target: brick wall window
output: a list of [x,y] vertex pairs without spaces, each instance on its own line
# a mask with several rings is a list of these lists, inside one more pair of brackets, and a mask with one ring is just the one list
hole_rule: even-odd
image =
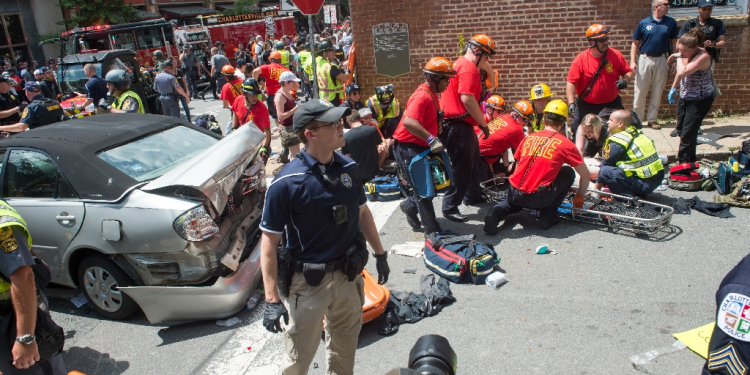
[[0,16],[0,58],[10,57],[14,62],[21,58],[30,61],[30,55],[27,38],[24,29],[22,20],[19,14],[4,14]]

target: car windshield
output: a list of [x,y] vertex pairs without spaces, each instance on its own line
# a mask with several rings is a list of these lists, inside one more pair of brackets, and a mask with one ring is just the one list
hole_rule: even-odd
[[[86,63],[81,63],[79,64],[72,64],[60,65],[58,68],[58,80],[60,84],[62,92],[65,93],[72,91],[78,91],[82,93],[86,93],[85,85],[89,79],[84,73],[83,68]],[[127,71],[133,71],[118,58],[115,58],[108,67],[107,71],[114,69],[121,69]],[[92,63],[96,69],[96,75],[104,78],[102,62],[99,63]]]
[[140,182],[158,178],[218,142],[216,138],[185,126],[177,126],[172,128],[105,151],[98,154],[101,159]]

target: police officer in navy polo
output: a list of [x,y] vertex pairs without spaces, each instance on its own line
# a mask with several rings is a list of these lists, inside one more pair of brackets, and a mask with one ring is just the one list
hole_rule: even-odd
[[25,104],[22,108],[22,102],[19,96],[13,94],[10,90],[15,83],[12,79],[0,76],[0,125],[6,125],[15,124],[20,121],[20,112],[25,108]]
[[707,360],[702,371],[702,375],[727,375],[748,374],[750,366],[750,254],[742,259],[723,279],[716,294],[717,311],[716,316],[716,323],[710,340]]
[[23,111],[19,122],[15,124],[0,126],[0,131],[11,132],[19,132],[39,127],[61,121],[65,115],[63,110],[58,101],[44,97],[41,93],[40,83],[36,82],[26,82],[24,89],[27,98],[30,98],[30,103]]
[[[352,113],[350,108],[335,107],[323,99],[314,99],[303,104],[293,115],[293,129],[306,146],[296,159],[285,165],[268,188],[261,224],[261,261],[266,297],[263,325],[271,332],[284,332],[286,352],[281,365],[282,374],[307,374],[319,343],[324,314],[328,364],[327,373],[352,374],[358,337],[362,323],[362,307],[364,303],[364,282],[360,274],[367,261],[368,253],[364,239],[374,249],[379,282],[383,284],[387,281],[390,270],[364,191],[356,164],[353,160],[334,151],[344,145],[342,117]],[[277,247],[283,235],[286,247]]]
[[159,99],[162,106],[164,115],[174,117],[180,117],[179,101],[175,95],[181,95],[186,98],[189,105],[190,99],[178,82],[174,75],[176,73],[172,59],[165,61],[162,65],[163,70],[155,78],[153,88],[160,93]]

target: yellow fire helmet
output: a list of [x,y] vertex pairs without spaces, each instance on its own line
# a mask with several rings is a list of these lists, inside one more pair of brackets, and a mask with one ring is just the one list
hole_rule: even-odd
[[548,85],[540,83],[532,87],[530,91],[530,100],[542,99],[554,96],[555,94],[550,92],[551,91]]
[[556,99],[549,102],[545,107],[543,113],[551,113],[559,115],[566,118],[568,117],[568,106],[562,99]]

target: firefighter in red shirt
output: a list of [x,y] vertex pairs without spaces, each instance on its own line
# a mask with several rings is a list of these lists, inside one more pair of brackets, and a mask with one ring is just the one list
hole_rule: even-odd
[[[504,100],[501,96],[497,95],[493,95],[488,99],[486,100],[485,105],[486,107],[484,117],[486,123],[489,124],[493,120],[503,115],[506,109],[506,104]],[[475,126],[475,132],[482,130]]]
[[278,121],[278,119],[274,103],[274,98],[276,93],[281,87],[279,79],[282,73],[289,70],[289,69],[280,64],[282,59],[280,51],[272,51],[269,56],[269,64],[262,65],[253,70],[252,76],[257,82],[261,76],[265,81],[266,95],[266,107],[269,109],[270,115],[274,120]]
[[[475,162],[479,157],[478,144],[473,127],[478,126],[484,133],[483,137],[488,138],[489,132],[480,105],[482,87],[478,67],[495,54],[495,44],[486,34],[476,34],[469,42],[464,56],[458,58],[454,64],[456,75],[451,78],[447,90],[441,95],[440,102],[441,107],[445,114],[445,122],[447,126],[440,136],[441,141],[445,146],[453,168],[453,175],[455,183],[450,187],[444,197],[442,206],[443,216],[451,221],[462,222],[468,221],[468,217],[461,214],[458,208],[476,176],[473,171]],[[481,196],[466,196],[471,200],[482,200]]]
[[[590,180],[590,174],[574,144],[559,132],[564,125],[568,115],[567,105],[560,99],[549,102],[544,110],[543,121],[545,128],[526,137],[513,156],[518,164],[514,172],[509,179],[509,188],[507,198],[490,209],[485,217],[484,232],[494,236],[498,231],[498,224],[510,214],[518,212],[525,208],[540,210],[541,229],[546,230],[559,223],[558,208],[568,194],[575,179],[575,171],[581,176],[573,207],[582,208],[585,194]],[[563,166],[564,163],[573,167]]]
[[[437,94],[445,91],[449,84],[449,79],[457,74],[450,61],[443,57],[435,57],[428,62],[423,69],[425,76],[425,83],[419,86],[408,100],[401,120],[393,135],[396,145],[394,156],[411,184],[408,173],[410,161],[419,154],[429,148],[433,154],[443,152],[443,146],[438,137],[440,133],[440,122],[442,115],[438,103]],[[425,235],[442,230],[436,219],[432,198],[420,198],[415,189],[411,196],[401,202],[400,208],[406,214],[407,220],[413,230],[418,231],[423,225]]]
[[[479,148],[482,161],[475,173],[478,173],[480,181],[485,181],[494,177],[496,174],[503,173],[507,174],[512,173],[508,159],[507,149],[511,149],[514,153],[525,137],[524,127],[530,124],[533,113],[532,104],[525,99],[516,103],[510,113],[501,116],[495,119],[488,124],[490,131],[490,137],[486,139],[479,139]],[[477,130],[477,136],[482,135]]]
[[[619,91],[627,87],[627,80],[631,79],[633,75],[632,70],[620,51],[609,47],[609,30],[602,24],[593,24],[586,30],[586,37],[591,47],[576,56],[570,68],[567,79],[566,94],[568,101],[571,105],[570,112],[573,118],[571,130],[573,138],[581,121],[589,113],[598,114],[603,108],[624,109]],[[603,58],[607,61],[603,66]]]

